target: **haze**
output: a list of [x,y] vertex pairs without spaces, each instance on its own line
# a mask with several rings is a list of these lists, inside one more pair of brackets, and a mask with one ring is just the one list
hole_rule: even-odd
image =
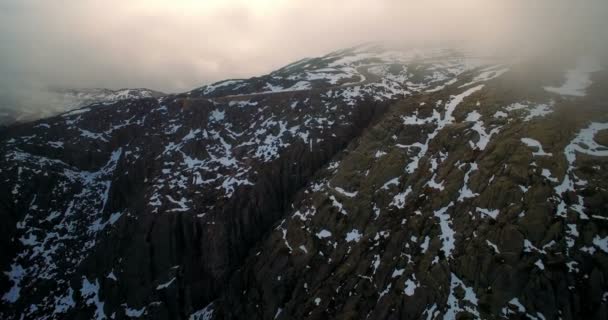
[[262,74],[304,57],[322,55],[334,50],[370,41],[388,41],[410,46],[454,46],[496,55],[536,55],[566,51],[574,53],[604,52],[608,27],[608,0],[579,1],[557,0],[532,1],[518,0],[439,0],[422,1],[374,0],[275,0],[130,0],[54,0],[3,0],[0,5],[0,94],[8,95],[51,86],[72,88],[91,87],[121,88],[126,87],[145,87],[166,92],[182,92],[222,79],[248,77]]

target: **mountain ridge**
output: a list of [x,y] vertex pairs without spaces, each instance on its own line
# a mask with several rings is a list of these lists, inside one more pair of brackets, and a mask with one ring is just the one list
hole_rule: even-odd
[[[607,313],[601,292],[606,278],[604,241],[606,232],[603,214],[605,152],[603,100],[604,71],[595,74],[583,88],[583,97],[571,97],[542,88],[562,81],[544,68],[483,61],[440,51],[422,52],[379,51],[360,47],[300,61],[261,77],[222,81],[180,94],[94,105],[35,122],[11,127],[2,134],[2,216],[6,222],[1,243],[8,253],[0,262],[7,277],[0,282],[3,294],[1,315],[7,318],[178,318],[204,319],[259,318],[439,318],[557,317],[558,305],[563,318],[580,314],[599,319]],[[571,297],[545,288],[570,285],[575,284]],[[529,294],[543,294],[543,306]],[[569,117],[572,106],[578,107],[577,117]],[[506,274],[512,277],[514,286],[505,285]],[[568,134],[551,136],[559,127]],[[576,163],[589,161],[581,172]],[[595,136],[604,139],[593,145]]]
[[82,108],[95,103],[112,103],[120,100],[139,99],[149,97],[158,97],[166,95],[165,93],[144,88],[124,88],[115,90],[103,88],[82,88],[78,89],[74,88],[70,89],[64,88],[51,88],[42,93],[31,92],[32,96],[42,95],[45,100],[44,105],[44,112],[39,107],[40,102],[32,98],[32,102],[25,99],[21,102],[20,98],[14,98],[15,102],[5,101],[0,112],[0,125],[6,126],[16,123],[32,121],[77,109]]

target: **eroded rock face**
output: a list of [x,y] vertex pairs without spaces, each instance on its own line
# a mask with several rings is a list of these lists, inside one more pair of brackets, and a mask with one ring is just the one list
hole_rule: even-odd
[[260,78],[225,81],[178,95],[96,105],[28,124],[14,126],[2,133],[0,179],[2,227],[0,264],[6,275],[2,280],[2,318],[55,319],[78,318],[222,319],[243,318],[471,318],[525,317],[602,318],[606,316],[606,254],[608,250],[606,223],[606,123],[603,73],[593,73],[593,84],[576,90],[586,95],[564,96],[555,80],[523,68],[456,56],[450,52],[393,52],[369,47],[341,51],[319,58],[303,60]]

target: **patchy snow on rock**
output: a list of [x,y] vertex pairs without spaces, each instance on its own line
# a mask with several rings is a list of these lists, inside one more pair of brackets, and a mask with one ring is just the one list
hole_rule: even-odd
[[441,312],[439,311],[436,303],[435,302],[432,306],[428,307],[424,310],[422,314],[427,316],[426,317],[425,320],[429,320],[438,319],[439,315],[440,317]]
[[492,210],[485,208],[481,208],[477,207],[476,210],[479,213],[483,215],[491,217],[492,219],[496,219],[500,211],[498,209]]
[[425,142],[417,142],[406,147],[408,150],[413,148],[418,150],[417,154],[412,157],[406,167],[405,171],[409,174],[413,173],[419,167],[419,162],[426,154],[429,148],[429,144],[439,133],[442,129],[454,121],[453,113],[457,106],[464,101],[465,98],[482,89],[485,85],[478,85],[467,90],[455,96],[452,96],[449,102],[445,104],[443,118],[441,114],[435,109],[433,115],[426,119],[406,120],[412,122],[413,122],[417,125],[423,123],[435,123],[436,127],[434,131],[428,134]]
[[[508,302],[508,306],[503,308],[501,311],[502,316],[507,317],[512,314],[522,313],[526,314],[526,309],[517,298],[513,298]],[[535,319],[536,318],[530,315],[526,315],[531,319]],[[510,306],[514,306],[517,310],[512,310],[509,306]]]
[[429,247],[430,242],[430,238],[429,236],[425,236],[424,241],[420,244],[421,252],[422,254],[426,253]]
[[481,121],[481,115],[477,111],[473,111],[467,115],[466,121],[475,123],[471,129],[476,132],[477,132],[479,136],[479,140],[476,142],[469,141],[469,144],[473,150],[484,150],[490,141],[491,137],[499,132],[500,128],[495,128],[487,132],[485,127],[483,121]]
[[74,290],[70,287],[68,287],[68,289],[64,295],[60,297],[55,297],[55,308],[53,312],[53,314],[55,314],[64,313],[73,308],[77,305],[76,304],[73,298]]
[[63,148],[64,146],[64,142],[58,141],[48,141],[47,144],[52,147],[55,148]]
[[456,232],[451,228],[451,220],[450,216],[447,212],[450,207],[455,204],[451,201],[447,206],[440,209],[434,212],[434,216],[438,218],[440,226],[441,234],[440,238],[443,244],[441,249],[444,253],[447,258],[451,258],[452,252],[455,248],[455,237]]
[[435,181],[436,177],[436,174],[434,174],[432,178],[426,183],[426,186],[437,190],[442,191],[445,189],[443,182],[444,181],[439,182],[439,183]]
[[[256,158],[262,159],[266,162],[276,159],[279,155],[279,151],[280,149],[289,145],[284,139],[284,134],[288,131],[286,121],[275,121],[271,119],[267,119],[262,125],[264,128],[256,131],[257,141],[258,146],[255,153]],[[279,130],[276,134],[267,132],[271,128],[276,128]]]
[[394,206],[400,209],[404,208],[406,204],[406,197],[412,192],[412,188],[408,186],[408,188],[404,191],[394,196],[392,202],[388,205],[393,206]]
[[457,82],[458,80],[458,78],[454,78],[434,88],[426,90],[425,92],[427,93],[431,93],[440,91],[453,84]]
[[338,168],[340,164],[340,162],[338,161],[333,161],[331,162],[330,162],[327,168],[329,170],[334,170]]
[[[475,318],[480,319],[479,312],[477,309],[478,303],[478,299],[473,289],[467,286],[453,273],[451,274],[450,289],[450,293],[448,297],[447,303],[447,309],[444,314],[444,319],[456,319],[459,313],[465,311],[471,313]],[[459,286],[464,292],[464,296],[461,300],[456,294],[455,291]]]
[[497,111],[493,116],[493,117],[498,119],[503,118],[507,118],[508,116],[508,114],[502,111]]
[[[46,214],[40,211],[36,202],[38,198],[34,196],[22,220],[17,222],[17,227],[22,233],[19,240],[23,245],[22,250],[14,259],[10,270],[4,273],[13,284],[9,291],[3,294],[2,300],[12,303],[19,299],[23,288],[30,290],[52,279],[59,279],[74,274],[76,268],[86,257],[86,252],[95,246],[98,234],[108,225],[116,222],[122,213],[112,213],[106,222],[101,222],[112,184],[111,177],[122,154],[122,147],[112,152],[106,164],[96,170],[90,171],[80,170],[61,161],[22,152],[16,148],[4,155],[6,161],[19,161],[19,175],[29,172],[48,175],[46,165],[57,172],[60,185],[66,186],[70,184],[79,189],[78,193],[69,194],[68,198],[54,210]],[[55,296],[55,304],[52,299],[38,305],[59,312],[69,305],[70,298],[64,296],[64,302]],[[54,292],[64,294],[69,291],[68,280],[57,283]],[[48,224],[52,220],[51,229],[40,238],[40,225]],[[44,217],[42,220],[31,219],[33,214]],[[81,241],[78,245],[72,245],[73,238]],[[69,261],[68,266],[60,268],[60,263]],[[87,280],[84,284],[85,294],[88,284],[93,285]],[[21,266],[26,264],[27,268]]]
[[208,94],[212,93],[219,88],[231,86],[242,82],[245,80],[222,80],[224,81],[217,82],[210,85],[205,86],[201,89],[205,90],[203,92],[204,94]]
[[342,188],[340,187],[334,187],[334,190],[338,192],[340,194],[347,197],[352,198],[356,197],[358,193],[358,191],[352,192],[348,192]]
[[566,243],[568,247],[569,248],[570,248],[574,247],[575,242],[578,237],[579,237],[579,233],[577,229],[577,225],[575,224],[567,224],[566,227],[567,227],[566,232]]
[[[547,103],[535,104],[531,102],[518,102],[510,105],[504,108],[507,112],[512,113],[514,112],[518,114],[524,113],[525,115],[522,120],[525,122],[531,121],[531,120],[536,118],[543,117],[553,112],[553,102]],[[507,114],[499,110],[495,115],[495,118],[500,111],[500,114],[498,117],[507,117]]]
[[161,290],[170,287],[176,279],[174,276],[173,278],[166,282],[158,285],[156,288],[156,290]]
[[491,66],[482,70],[481,74],[476,75],[472,81],[467,83],[460,86],[460,88],[465,87],[482,82],[484,82],[497,78],[501,76],[508,71],[509,71],[509,68],[498,66]]
[[393,274],[392,272],[391,278],[396,278],[402,276],[405,270],[406,269],[394,269]]
[[297,211],[293,213],[293,217],[298,217],[302,222],[309,220],[309,218],[315,215],[316,211],[317,210],[313,207],[314,208],[305,208],[307,209],[297,210]]
[[99,291],[100,287],[97,278],[94,283],[89,282],[87,278],[83,276],[82,287],[80,291],[82,298],[85,299],[86,304],[90,305],[95,307],[95,319],[100,320],[107,318],[104,311],[104,302],[100,301],[99,295]]
[[211,320],[213,319],[214,307],[213,302],[209,304],[204,308],[195,312],[190,315],[189,320]]
[[473,172],[478,170],[478,166],[476,162],[471,162],[469,168],[465,174],[463,181],[463,185],[459,191],[459,196],[457,200],[459,202],[461,202],[466,199],[471,198],[477,197],[479,194],[474,192],[469,188],[468,183],[470,178],[470,174]]
[[344,208],[343,204],[336,199],[335,196],[331,195],[330,194],[329,198],[332,202],[332,206],[336,208],[342,215],[348,215],[348,214]]
[[123,304],[124,310],[126,316],[132,318],[138,318],[144,315],[146,308],[145,306],[139,309],[132,308],[127,305],[128,304]]
[[381,263],[381,259],[380,255],[376,254],[374,254],[374,260],[372,261],[373,273],[374,274],[376,274],[377,270],[379,267]]
[[209,116],[209,121],[212,122],[219,122],[225,119],[225,113],[226,112],[216,109],[212,111]]
[[326,238],[331,237],[332,233],[325,229],[322,230],[316,234],[317,238],[322,239]]
[[21,288],[20,284],[22,280],[25,275],[26,270],[21,265],[13,263],[11,267],[10,271],[4,273],[9,279],[9,280],[13,282],[13,286],[3,295],[2,300],[9,303],[14,303],[19,299],[20,295]]
[[[568,163],[568,167],[561,183],[554,188],[556,194],[560,197],[557,212],[557,216],[565,216],[568,208],[578,213],[582,219],[586,219],[590,218],[584,213],[584,198],[578,194],[576,202],[568,206],[562,196],[568,192],[576,192],[577,186],[585,186],[587,182],[579,178],[574,172],[576,168],[575,165],[577,152],[591,156],[602,157],[608,157],[608,147],[599,144],[594,140],[594,136],[600,131],[604,130],[608,130],[608,123],[604,123],[592,122],[589,126],[580,130],[576,136],[564,149],[564,154]],[[549,180],[557,183],[558,179],[554,178]]]
[[89,108],[80,108],[82,109],[78,109],[67,112],[63,114],[62,113],[62,117],[67,117],[82,114],[91,111],[91,109]]
[[378,150],[377,150],[374,156],[377,159],[382,157],[386,155],[388,153]]
[[528,110],[528,115],[522,120],[526,122],[538,117],[543,117],[553,112],[553,108],[552,105],[548,104],[541,104],[535,106]]
[[546,254],[546,252],[544,249],[540,249],[535,246],[527,239],[525,239],[524,242],[524,252],[537,252],[542,254]]
[[106,277],[106,278],[111,279],[115,281],[119,281],[118,280],[116,276],[112,270]]
[[513,298],[513,299],[509,301],[509,304],[513,305],[517,307],[519,312],[525,312],[526,310],[526,308],[519,302],[518,298]]
[[549,181],[556,183],[558,182],[558,179],[552,175],[551,171],[545,168],[543,168],[541,172],[541,175],[547,179]]
[[525,110],[529,108],[529,106],[530,105],[518,102],[517,102],[505,107],[506,112],[507,111],[510,112],[520,110]]
[[546,153],[543,148],[540,142],[534,139],[528,138],[521,138],[520,141],[529,147],[534,148],[537,150],[532,153],[533,156],[552,156],[552,153]]
[[545,267],[541,259],[538,260],[534,263],[539,269],[544,271],[545,269]]
[[606,253],[608,253],[608,237],[601,238],[599,235],[596,235],[593,239],[593,244],[601,250],[605,252]]
[[359,242],[362,236],[362,234],[357,229],[353,229],[353,230],[347,233],[345,238],[346,242]]
[[398,186],[399,182],[399,177],[396,177],[391,179],[385,183],[383,185],[381,188],[383,190],[387,190],[392,186]]
[[489,247],[490,246],[493,249],[495,253],[500,254],[500,252],[497,246],[498,245],[496,245],[490,241],[486,239],[486,245],[487,243]]
[[177,205],[178,206],[168,210],[166,211],[169,212],[173,212],[175,211],[180,212],[187,211],[191,208],[186,204],[190,201],[187,199],[183,197],[179,200],[175,200],[171,195],[166,195],[167,200],[172,203]]
[[286,247],[288,248],[290,254],[293,253],[293,249],[289,243],[287,237],[287,229],[283,227],[285,221],[284,219],[280,226],[276,228],[279,229],[282,231],[282,238]]
[[467,116],[465,119],[465,121],[470,122],[476,122],[480,120],[481,118],[481,114],[480,114],[475,110],[467,114]]
[[377,299],[378,303],[382,298],[383,297],[387,295],[390,291],[392,287],[392,283],[389,283],[383,291],[379,293],[378,300]]
[[287,88],[283,88],[282,86],[278,85],[274,85],[270,83],[267,83],[263,89],[265,90],[261,92],[252,93],[255,94],[274,93],[285,92],[298,91],[307,90],[311,89],[311,85],[309,81],[298,81],[298,82]]
[[84,129],[78,128],[78,129],[80,132],[80,136],[91,139],[96,140],[100,140],[105,142],[109,142],[108,141],[103,133],[98,133],[94,132]]
[[253,102],[249,100],[233,100],[228,103],[229,107],[245,108],[246,107],[253,106],[257,106],[258,104],[258,102]]
[[413,281],[412,279],[408,279],[405,281],[404,294],[408,296],[413,296],[417,287],[419,287],[419,283],[416,280],[416,278],[414,274],[413,276]]
[[101,217],[96,220],[89,226],[88,231],[93,233],[98,232],[104,230],[106,226],[111,225],[112,225],[122,216],[122,212],[118,212],[111,214],[107,221],[103,222]]
[[576,152],[586,154],[592,156],[600,156],[604,157],[608,156],[608,146],[604,146],[599,144],[594,140],[594,136],[600,131],[604,130],[608,130],[608,123],[604,123],[592,122],[587,128],[581,129],[577,135],[565,149],[564,152],[569,163],[573,164],[576,158]]
[[306,90],[311,89],[311,85],[310,82],[306,81],[300,81],[291,86],[291,87],[278,91],[287,91],[285,92],[291,91],[295,91]]

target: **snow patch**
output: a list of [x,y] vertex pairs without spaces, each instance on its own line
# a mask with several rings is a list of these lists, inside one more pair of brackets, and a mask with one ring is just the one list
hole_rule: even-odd
[[353,230],[347,233],[346,238],[345,237],[346,242],[359,242],[362,236],[362,235],[357,229],[353,229]]
[[317,238],[322,239],[326,238],[331,237],[332,233],[325,229],[322,230],[316,234]]
[[592,84],[591,77],[592,73],[602,70],[602,69],[598,61],[590,57],[583,57],[578,59],[575,68],[567,71],[565,75],[566,80],[561,86],[557,87],[548,86],[544,88],[546,91],[562,95],[574,96],[581,97],[586,95],[586,89]]
[[552,156],[552,153],[546,153],[543,148],[540,142],[536,140],[529,138],[521,138],[520,141],[529,147],[534,148],[537,150],[532,153],[533,156]]

